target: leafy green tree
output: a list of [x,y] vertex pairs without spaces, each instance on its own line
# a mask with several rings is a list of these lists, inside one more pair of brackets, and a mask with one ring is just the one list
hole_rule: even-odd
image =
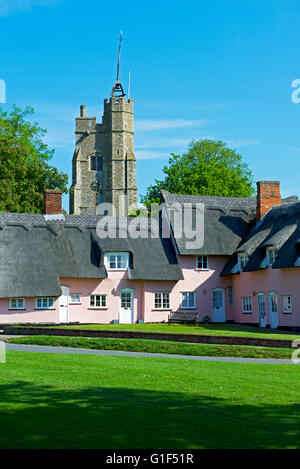
[[34,115],[34,111],[31,107],[27,107],[23,110],[13,106],[12,111],[8,113],[0,109],[0,211],[31,213],[43,213],[43,196],[45,189],[57,189],[67,193],[69,188],[67,188],[68,178],[66,174],[59,172],[57,168],[50,166],[49,161],[53,158],[54,152],[44,143],[42,139],[47,132],[40,128],[37,123],[31,123],[27,120],[28,116]]
[[160,203],[160,189],[165,189],[172,193],[213,196],[236,197],[249,197],[254,194],[253,181],[253,176],[247,165],[243,160],[241,155],[234,150],[227,147],[225,143],[221,141],[207,140],[194,140],[190,144],[187,152],[181,155],[171,154],[168,165],[164,166],[163,171],[165,178],[161,181],[156,179],[154,184],[149,186],[145,195],[141,197],[141,201],[149,210],[152,203]]

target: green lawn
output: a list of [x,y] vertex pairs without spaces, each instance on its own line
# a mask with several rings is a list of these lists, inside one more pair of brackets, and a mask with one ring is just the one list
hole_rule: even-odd
[[211,335],[232,336],[268,338],[292,340],[300,338],[300,334],[295,334],[279,331],[263,330],[258,328],[229,324],[200,324],[198,327],[190,325],[171,324],[171,325],[161,323],[157,324],[147,323],[149,324],[132,324],[128,325],[122,324],[102,324],[59,326],[52,326],[58,328],[84,329],[87,330],[103,330],[126,331],[153,332],[187,334],[200,334]]
[[131,358],[7,352],[7,364],[0,364],[0,419],[1,423],[0,448],[92,448],[118,449],[163,448],[173,449],[193,448],[300,448],[300,410],[299,397],[300,367],[296,365],[261,365],[208,362],[155,358]]
[[11,339],[10,342],[14,343],[53,346],[58,346],[106,350],[112,350],[170,354],[175,354],[201,356],[233,357],[291,359],[292,349],[286,348],[272,348],[248,346],[217,345],[205,344],[195,344],[166,341],[135,339],[90,338],[74,337],[36,336],[29,336],[25,337]]

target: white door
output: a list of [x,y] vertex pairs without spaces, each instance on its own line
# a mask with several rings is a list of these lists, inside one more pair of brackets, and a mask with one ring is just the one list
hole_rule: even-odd
[[131,324],[133,321],[133,292],[129,291],[121,291],[120,296],[120,312],[119,323],[122,324]]
[[212,292],[212,296],[213,318],[213,322],[219,323],[223,323],[226,322],[225,300],[225,297],[224,290],[220,289],[217,289]]
[[275,329],[278,328],[278,296],[274,294],[271,294],[269,297],[270,318],[270,327],[271,329]]
[[265,328],[266,326],[266,309],[265,296],[263,295],[259,295],[258,298],[258,306],[259,320],[259,324],[261,328]]
[[62,294],[59,299],[59,317],[60,323],[69,323],[69,287],[65,286],[62,286]]

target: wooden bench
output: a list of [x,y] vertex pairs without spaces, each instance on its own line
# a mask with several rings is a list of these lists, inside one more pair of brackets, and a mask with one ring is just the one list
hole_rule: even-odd
[[169,315],[168,320],[168,324],[175,323],[194,323],[197,327],[198,323],[198,313],[196,312],[171,312]]

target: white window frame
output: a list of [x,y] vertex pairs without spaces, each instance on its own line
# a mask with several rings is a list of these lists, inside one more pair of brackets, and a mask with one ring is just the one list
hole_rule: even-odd
[[[234,289],[231,285],[230,287],[227,287],[227,306],[229,307],[233,307],[234,305]],[[229,293],[230,292],[232,293]]]
[[[55,301],[54,297],[36,297],[35,302],[35,308],[39,310],[42,310],[55,309],[54,303],[55,305]],[[40,307],[38,304],[38,302],[41,300],[42,303]]]
[[266,250],[267,257],[267,261],[269,266],[273,265],[277,258],[277,249],[274,247],[268,247]]
[[[158,292],[154,292],[153,296],[154,306],[153,304],[153,309],[159,311],[166,311],[171,310],[171,293],[167,291],[161,292],[163,291],[156,291]],[[163,296],[164,294],[168,295],[168,306],[164,307]],[[160,307],[156,307],[156,295],[160,295],[160,301],[161,305]]]
[[[266,298],[264,293],[258,293],[257,295],[258,313],[258,314],[262,314],[262,317],[265,317],[266,315]],[[262,299],[263,301],[263,302],[261,301]]]
[[[277,293],[273,292],[272,292],[270,293],[269,294],[269,303],[270,313],[277,313],[277,315],[279,311],[278,302],[278,297]],[[272,308],[275,306],[276,306],[276,309]],[[273,300],[274,298],[274,302]],[[275,300],[276,298],[276,302]]]
[[[132,310],[133,304],[133,295],[134,291],[131,289],[124,289],[120,291],[120,298],[121,308],[128,308],[130,307]],[[127,295],[126,299],[124,301],[124,296],[122,295]],[[127,304],[127,306],[121,304],[123,303]],[[128,299],[130,299],[130,303],[128,301]],[[128,304],[129,304],[131,305],[129,307]]]
[[292,295],[283,295],[283,313],[288,314],[292,314]]
[[[186,310],[196,309],[196,293],[194,292],[181,292],[181,309]],[[184,295],[188,296],[187,297],[187,303],[188,303],[185,307],[184,304]],[[190,305],[189,298],[193,298],[192,305]]]
[[[107,270],[114,271],[124,271],[128,270],[129,266],[129,252],[108,252],[104,254],[104,263]],[[118,267],[118,262],[117,257],[121,257],[124,262],[124,267]],[[116,263],[115,261],[116,267],[111,267],[111,257],[115,257],[116,261]]]
[[[209,270],[209,259],[208,255],[197,255],[196,258],[196,270],[203,271],[205,271]],[[201,264],[201,267],[199,267],[199,264]],[[206,267],[204,266],[206,263]]]
[[[25,298],[11,298],[10,301],[10,309],[15,310],[24,310],[26,309],[26,305]],[[19,302],[21,301],[22,302],[22,306],[19,306]],[[13,302],[16,302],[16,305],[14,306],[13,307]]]
[[253,312],[252,301],[252,297],[250,296],[246,296],[248,297],[243,297],[242,300],[243,310],[243,314],[249,314]]
[[[81,294],[77,293],[71,293],[70,296],[70,304],[81,304]],[[74,301],[72,299],[72,297],[79,297],[79,300],[77,301],[78,300]]]
[[[89,308],[94,309],[107,309],[107,295],[105,294],[90,294],[89,301]],[[97,299],[98,296],[100,301],[99,300],[100,305],[96,305]],[[91,300],[94,299],[94,301]],[[94,304],[91,303],[93,302]]]
[[238,258],[239,268],[242,272],[245,267],[246,267],[249,261],[249,259],[248,255],[244,253],[240,253],[239,255],[238,253]]

